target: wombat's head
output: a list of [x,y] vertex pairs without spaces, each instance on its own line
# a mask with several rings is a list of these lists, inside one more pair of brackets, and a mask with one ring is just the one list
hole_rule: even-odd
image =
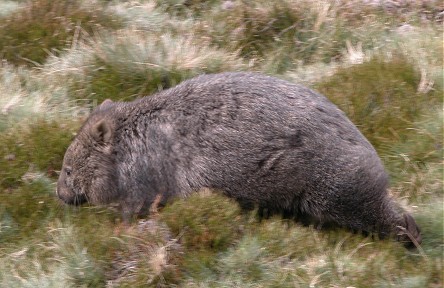
[[66,151],[57,185],[57,194],[60,199],[68,204],[79,205],[85,202],[96,204],[106,204],[112,202],[117,199],[118,195],[117,181],[115,163],[115,158],[113,154],[113,143],[115,127],[110,114],[104,106],[110,103],[106,102],[96,109],[87,120],[78,133],[76,137]]

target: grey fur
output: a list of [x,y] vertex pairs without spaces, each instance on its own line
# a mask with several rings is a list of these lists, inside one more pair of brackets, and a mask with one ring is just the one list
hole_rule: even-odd
[[197,77],[165,91],[131,102],[114,102],[107,100],[91,114],[66,152],[56,194],[66,203],[75,204],[87,201],[94,204],[120,203],[126,216],[146,212],[156,197],[160,194],[162,204],[174,196],[184,197],[204,187],[222,190],[226,195],[235,199],[246,209],[258,206],[260,215],[281,213],[286,217],[314,220],[321,223],[332,223],[359,231],[376,232],[381,236],[392,234],[408,245],[421,243],[420,231],[412,217],[401,210],[387,195],[387,175],[374,148],[344,114],[323,96],[307,88],[272,77],[251,73],[224,73]]

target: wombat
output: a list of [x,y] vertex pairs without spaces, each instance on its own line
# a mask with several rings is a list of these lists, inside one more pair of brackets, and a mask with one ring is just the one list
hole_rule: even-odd
[[305,87],[265,75],[239,72],[204,75],[186,81],[173,88],[130,102],[105,101],[91,113],[65,154],[61,173],[57,185],[57,196],[67,204],[81,204],[86,201],[93,204],[119,203],[126,217],[147,212],[152,203],[164,205],[168,199],[185,196],[202,188],[219,190],[229,197],[236,199],[245,210],[256,206],[261,215],[280,213],[287,218],[312,219],[320,223],[331,223],[357,231],[376,233],[381,237],[393,235],[407,246],[419,245],[421,241],[420,230],[413,218],[390,199],[387,192],[388,177],[374,148],[345,115],[325,97]]

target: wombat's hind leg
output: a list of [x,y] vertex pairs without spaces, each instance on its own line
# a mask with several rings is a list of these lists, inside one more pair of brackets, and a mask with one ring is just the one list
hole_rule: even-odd
[[255,209],[255,205],[254,202],[238,198],[236,198],[236,200],[238,203],[243,213],[244,212],[249,212]]
[[418,247],[421,244],[422,240],[421,232],[419,227],[416,223],[413,217],[409,213],[404,213],[403,216],[404,225],[397,227],[396,240],[403,243],[406,248],[411,249]]
[[260,205],[258,209],[257,215],[259,220],[268,219],[271,217],[271,212],[269,208],[265,206]]

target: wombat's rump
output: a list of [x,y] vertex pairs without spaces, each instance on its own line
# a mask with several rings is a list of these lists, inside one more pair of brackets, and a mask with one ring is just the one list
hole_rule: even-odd
[[392,234],[407,244],[422,242],[419,229],[411,216],[405,213],[387,196],[387,175],[374,148],[342,112],[323,96],[305,87],[264,75],[249,73],[223,73],[212,75],[203,75],[184,82],[175,87],[132,102],[113,102],[108,100],[93,111],[66,152],[62,170],[57,187],[57,194],[65,203],[78,204],[87,201],[94,204],[120,203],[126,215],[146,212],[156,198],[161,204],[175,196],[184,197],[204,187],[222,190],[226,195],[235,199],[245,208],[258,206],[260,213],[281,213],[285,216],[305,219],[310,218],[322,223],[333,223],[356,230],[378,233],[382,236]]

